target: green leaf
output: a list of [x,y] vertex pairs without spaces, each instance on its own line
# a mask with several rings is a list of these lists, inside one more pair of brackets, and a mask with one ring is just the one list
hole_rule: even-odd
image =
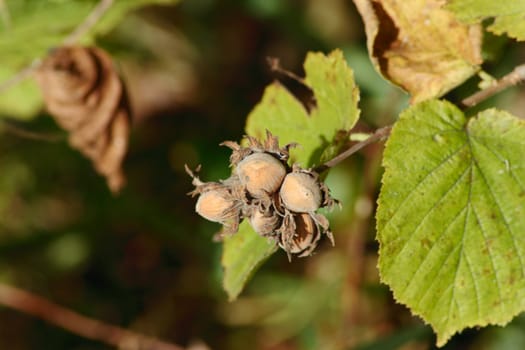
[[[39,88],[33,79],[25,79],[25,80],[10,88],[0,93],[0,115],[6,115],[20,119],[28,119],[34,116],[42,107],[42,99]],[[0,66],[0,82],[6,81],[14,75],[17,71],[5,66]]]
[[[248,117],[246,128],[247,134],[263,139],[267,129],[278,136],[281,144],[296,142],[301,146],[291,150],[291,159],[306,168],[320,163],[322,152],[336,141],[338,130],[348,131],[353,128],[359,117],[359,110],[357,106],[359,99],[359,92],[354,82],[353,72],[348,66],[340,50],[335,50],[327,56],[321,53],[308,53],[304,65],[306,75],[304,82],[313,92],[317,106],[309,113],[300,101],[296,98],[283,86],[276,81],[266,88],[262,100],[253,110]],[[339,150],[335,149],[329,154],[324,157],[330,157]]]
[[386,146],[383,162],[385,169],[377,214],[377,228],[380,245],[379,267],[382,280],[390,286],[396,300],[404,304],[431,325],[437,334],[437,345],[442,346],[455,333],[465,328],[493,324],[503,325],[525,309],[525,199],[525,122],[505,112],[492,109],[486,110],[467,120],[461,111],[451,103],[432,100],[414,106],[403,113],[394,127]]
[[126,14],[139,8],[144,6],[151,5],[173,5],[179,2],[181,0],[128,0],[124,1],[120,0],[116,0],[110,11],[108,11],[100,21],[94,28],[95,34],[99,35],[103,35],[107,33],[115,27],[123,18]]
[[479,23],[488,18],[494,18],[493,23],[487,29],[492,32],[499,35],[504,34],[521,41],[525,40],[525,1],[511,0],[449,0],[447,7],[455,13],[459,19],[467,23]]
[[[44,56],[48,50],[56,46],[82,22],[100,1],[94,0],[6,0],[7,10],[11,19],[9,26],[0,27],[0,50],[2,54],[2,63],[7,66],[16,68],[21,65],[25,65],[37,58]],[[164,4],[175,3],[179,0],[121,0],[115,2],[103,16],[100,21],[80,40],[84,43],[93,42],[94,36],[105,34],[119,23],[128,12],[144,5],[151,4]]]
[[[276,82],[266,88],[262,100],[247,117],[246,133],[264,140],[267,130],[278,136],[281,144],[296,142],[300,145],[291,151],[291,160],[300,164],[306,168],[320,163],[323,157],[330,158],[339,151],[340,139],[337,132],[341,130],[349,131],[358,120],[359,112],[357,105],[359,98],[359,92],[354,82],[352,70],[348,67],[341,51],[337,50],[326,56],[321,53],[309,53],[304,64],[306,75],[304,82],[313,92],[317,105],[309,114],[302,104],[284,87]],[[274,244],[257,235],[246,222],[241,225],[240,231],[224,242],[223,258],[224,276],[223,284],[231,300],[235,300],[251,275],[277,248]]]
[[226,238],[223,245],[222,264],[224,269],[223,286],[228,295],[230,301],[235,300],[242,290],[245,284],[259,266],[272,254],[277,250],[276,244],[257,234],[251,227],[246,220],[239,226],[239,231],[235,234]]
[[[0,82],[4,81],[35,60],[43,57],[51,48],[61,45],[62,41],[82,22],[99,1],[93,0],[4,0],[6,5],[2,9],[10,20],[0,23],[0,52],[2,52],[2,66],[0,70]],[[38,88],[34,82],[28,81],[13,87],[8,93],[0,92],[0,114],[7,114],[11,117],[26,118],[35,114],[42,103],[41,97],[36,92]],[[81,40],[82,45],[93,43],[95,36],[105,34],[119,23],[128,12],[141,6],[149,4],[162,4],[175,3],[179,0],[120,0],[115,2],[96,25]]]

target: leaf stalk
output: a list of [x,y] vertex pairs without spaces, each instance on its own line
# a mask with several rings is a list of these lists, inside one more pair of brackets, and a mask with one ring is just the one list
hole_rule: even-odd
[[314,169],[316,172],[320,173],[324,171],[337,165],[347,158],[366,146],[373,143],[381,141],[387,138],[390,134],[393,125],[389,125],[376,130],[371,136],[364,140],[355,144],[348,149],[336,156],[330,160],[319,166]]

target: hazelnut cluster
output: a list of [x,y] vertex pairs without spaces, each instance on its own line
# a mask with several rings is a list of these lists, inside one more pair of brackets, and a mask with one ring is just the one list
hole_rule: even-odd
[[280,149],[277,138],[267,131],[267,137],[264,143],[247,135],[247,147],[243,147],[236,142],[228,141],[221,143],[233,150],[230,160],[233,171],[228,179],[217,182],[203,182],[186,166],[186,170],[193,179],[193,185],[197,188],[189,194],[199,197],[196,204],[196,212],[206,219],[223,224],[225,234],[237,232],[239,223],[242,219],[247,219],[255,231],[262,236],[273,240],[290,255],[295,254],[301,257],[311,255],[323,233],[326,234],[333,244],[334,240],[326,217],[316,212],[320,207],[330,207],[337,203],[330,195],[327,187],[319,179],[319,175],[314,171],[302,168],[295,164],[291,168],[287,163],[289,159],[289,149],[296,144],[288,144]]

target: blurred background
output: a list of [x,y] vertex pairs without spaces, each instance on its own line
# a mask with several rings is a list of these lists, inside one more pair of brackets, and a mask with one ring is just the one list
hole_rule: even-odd
[[[323,242],[313,257],[288,260],[283,250],[274,254],[255,275],[237,301],[228,302],[221,285],[221,245],[211,240],[220,227],[195,215],[193,199],[186,195],[193,187],[183,167],[202,164],[201,178],[207,181],[228,178],[228,149],[217,145],[224,140],[241,140],[247,115],[258,101],[266,85],[277,78],[301,99],[308,100],[309,92],[292,80],[270,71],[266,58],[277,57],[283,67],[302,76],[302,63],[307,52],[342,49],[352,68],[361,91],[359,131],[369,131],[393,123],[400,110],[407,106],[408,96],[381,78],[372,68],[367,54],[363,25],[351,0],[186,0],[175,6],[150,6],[130,14],[113,30],[96,41],[114,55],[128,87],[134,116],[130,149],[124,165],[129,184],[119,196],[111,196],[103,178],[94,172],[89,161],[67,145],[66,136],[44,112],[26,122],[10,120],[11,115],[0,115],[7,123],[0,123],[0,281],[37,293],[85,315],[182,345],[234,350],[247,349],[289,350],[302,349],[394,349],[419,350],[435,348],[433,332],[403,306],[395,303],[387,287],[379,282],[373,217],[381,173],[381,144],[371,145],[333,170],[326,180],[334,196],[343,202],[342,209],[329,213],[337,246]],[[93,342],[26,315],[0,306],[0,349],[22,350],[31,349],[111,349],[107,345]],[[525,317],[517,317],[509,326],[467,330],[453,338],[443,349],[525,349]],[[485,70],[499,77],[525,61],[525,46],[493,36],[486,37]],[[478,107],[497,106],[525,118],[525,92],[514,87]],[[456,102],[476,89],[477,79],[473,79],[446,97]],[[43,134],[59,135],[58,140],[33,140],[20,136],[19,128]]]

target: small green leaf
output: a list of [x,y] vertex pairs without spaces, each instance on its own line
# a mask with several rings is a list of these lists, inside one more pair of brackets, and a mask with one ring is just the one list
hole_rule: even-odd
[[276,244],[257,234],[251,227],[246,220],[240,226],[237,233],[229,237],[225,238],[223,246],[222,265],[224,269],[223,286],[228,295],[230,301],[235,300],[242,290],[245,284],[259,266],[273,253],[277,250]]
[[[6,6],[11,19],[9,26],[0,27],[0,50],[2,54],[2,61],[3,65],[15,68],[22,65],[26,65],[35,59],[44,56],[48,50],[56,46],[79,25],[83,22],[99,1],[95,0],[65,0],[61,1],[51,0],[6,0]],[[119,23],[128,12],[144,5],[151,4],[162,4],[175,3],[179,0],[128,0],[124,1],[115,1],[109,9],[100,20],[82,39],[83,43],[92,42],[96,35],[105,34]]]
[[357,106],[359,99],[359,92],[354,82],[353,73],[347,64],[341,51],[335,50],[327,56],[321,53],[308,53],[304,66],[306,75],[304,82],[313,92],[317,106],[309,113],[300,101],[295,98],[285,87],[276,82],[268,86],[265,91],[262,100],[253,110],[247,118],[246,132],[250,135],[263,139],[267,129],[278,136],[281,144],[296,142],[300,145],[291,151],[291,159],[305,167],[320,163],[320,157],[324,150],[335,142],[339,130],[349,131],[359,119],[359,110]]
[[525,186],[525,122],[505,112],[493,109],[485,110],[468,121],[459,109],[450,103],[432,100],[414,106],[403,113],[394,128],[386,146],[383,162],[385,169],[377,214],[377,228],[380,245],[379,267],[382,281],[389,285],[398,301],[404,304],[431,325],[437,334],[437,345],[442,346],[455,333],[465,328],[493,324],[504,325],[525,308]]
[[525,40],[525,1],[509,0],[450,0],[447,7],[455,13],[459,19],[467,23],[480,23],[487,18],[494,18],[493,23],[487,29],[495,34],[501,35],[506,33],[510,37],[514,38],[521,41]]

